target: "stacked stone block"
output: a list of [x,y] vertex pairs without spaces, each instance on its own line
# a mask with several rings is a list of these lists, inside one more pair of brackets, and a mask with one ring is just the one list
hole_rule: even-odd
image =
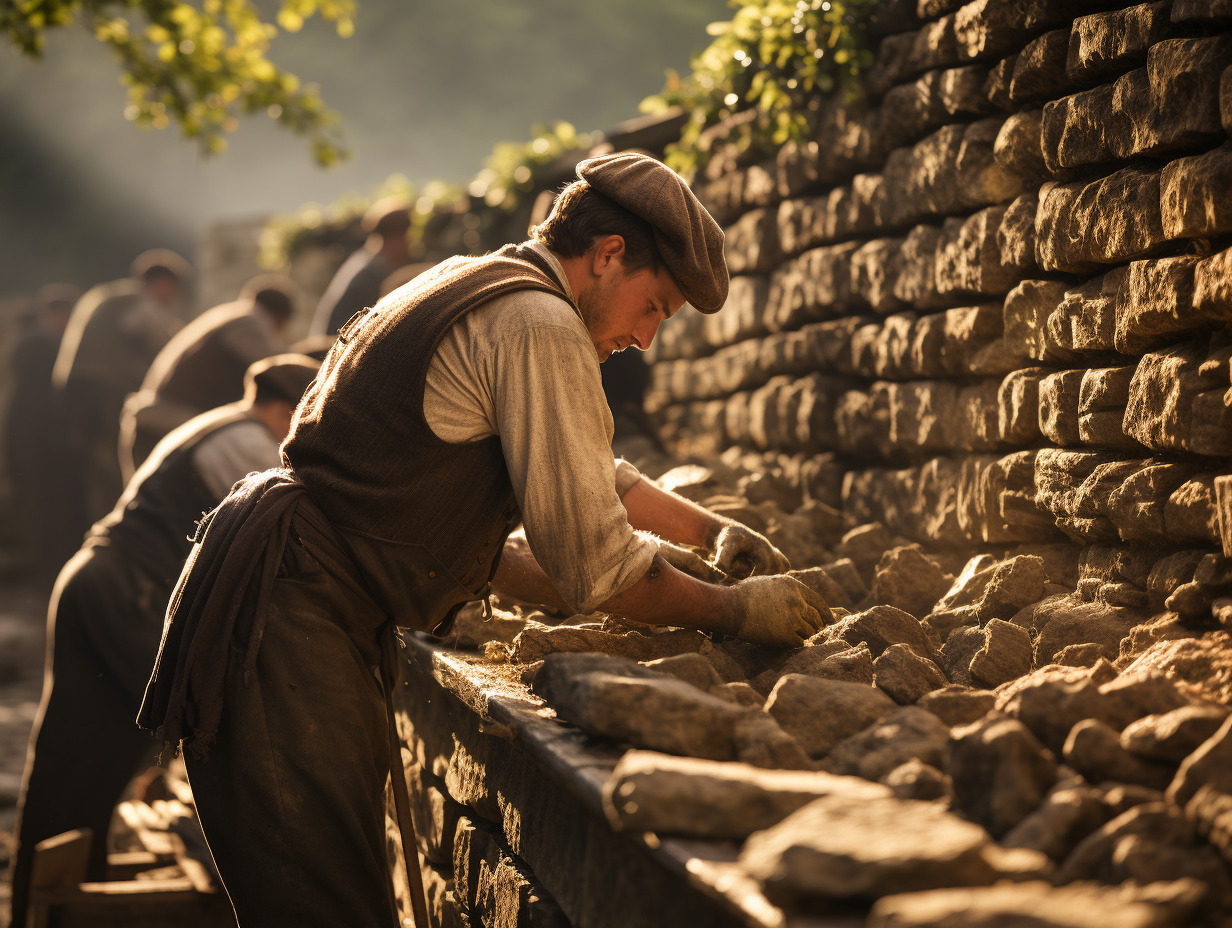
[[880,52],[861,103],[825,103],[814,137],[763,157],[721,148],[696,183],[697,191],[725,225],[732,286],[727,306],[714,317],[688,312],[664,327],[653,353],[652,408],[673,451],[706,456],[732,446],[805,460],[824,454],[844,472],[840,499],[826,499],[858,522],[881,521],[895,534],[924,544],[972,549],[1067,540],[1079,546],[1152,546],[1160,554],[1220,547],[1216,481],[1232,467],[1232,404],[1230,400],[1232,227],[1232,19],[1219,3],[1104,1],[887,2],[875,17]]

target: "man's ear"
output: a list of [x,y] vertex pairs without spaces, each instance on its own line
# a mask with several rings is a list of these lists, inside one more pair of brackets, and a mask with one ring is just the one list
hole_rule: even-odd
[[625,243],[623,237],[617,234],[612,234],[601,239],[595,247],[592,260],[592,271],[595,276],[601,276],[616,264],[616,259],[619,259],[619,266],[623,266],[623,259],[625,251]]

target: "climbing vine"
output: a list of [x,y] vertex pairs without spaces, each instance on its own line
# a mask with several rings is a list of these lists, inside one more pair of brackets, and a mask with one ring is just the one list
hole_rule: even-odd
[[654,112],[678,105],[690,114],[680,141],[668,149],[667,163],[689,178],[707,159],[703,130],[737,112],[753,109],[757,117],[741,124],[736,142],[744,146],[760,141],[777,146],[806,135],[823,96],[839,92],[852,96],[858,93],[860,76],[874,61],[866,24],[878,0],[730,0],[736,12],[731,21],[712,23],[707,30],[715,39],[691,61],[692,73],[685,77],[670,72],[665,90],[643,102],[643,111]]

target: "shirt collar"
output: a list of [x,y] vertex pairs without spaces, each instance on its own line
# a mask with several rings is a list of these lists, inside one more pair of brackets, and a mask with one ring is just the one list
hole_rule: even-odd
[[576,304],[576,298],[572,291],[566,274],[562,265],[554,254],[544,245],[538,242],[529,241],[523,246],[534,252],[548,262],[558,282],[572,303]]

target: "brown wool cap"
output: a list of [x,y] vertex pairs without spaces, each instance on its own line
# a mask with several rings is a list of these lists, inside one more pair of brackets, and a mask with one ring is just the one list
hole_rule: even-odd
[[314,358],[305,355],[289,353],[265,358],[251,364],[245,373],[245,398],[251,403],[259,391],[285,401],[293,406],[297,404],[318,373],[320,365]]
[[586,160],[577,165],[577,174],[593,188],[652,225],[658,250],[689,303],[703,313],[716,313],[726,301],[729,281],[724,255],[724,236],[722,230],[681,177],[657,159],[637,153],[625,152]]

